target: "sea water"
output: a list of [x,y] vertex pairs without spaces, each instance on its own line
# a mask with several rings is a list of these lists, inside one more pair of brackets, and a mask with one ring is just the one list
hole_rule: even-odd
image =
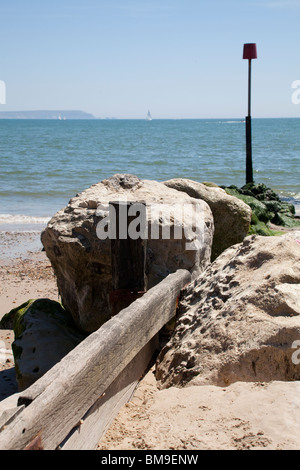
[[[202,182],[207,181],[222,185],[242,186],[245,182],[245,123],[239,119],[179,120],[30,120],[6,120],[0,119],[0,230],[40,230],[54,214],[68,203],[69,199],[90,186],[117,173],[131,173],[143,179],[163,181],[173,178],[187,178]],[[254,181],[264,183],[300,208],[300,180],[299,176],[300,148],[300,118],[285,119],[252,119],[252,148]]]

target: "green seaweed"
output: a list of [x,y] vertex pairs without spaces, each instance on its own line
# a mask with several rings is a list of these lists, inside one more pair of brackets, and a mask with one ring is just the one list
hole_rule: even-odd
[[[29,333],[29,342],[33,330],[42,331],[48,338],[48,332],[50,332],[49,340],[53,341],[54,348],[52,356],[45,358],[48,367],[54,365],[62,356],[59,355],[63,350],[65,355],[70,351],[86,337],[76,326],[72,317],[64,308],[60,302],[44,298],[42,299],[30,300],[15,308],[6,315],[4,321],[5,326],[12,325],[15,338],[12,344],[12,351],[14,356],[16,376],[20,389],[24,389],[42,375],[43,371],[32,371],[33,375],[27,373],[23,374],[21,362],[24,358],[31,354],[35,355],[36,345],[32,342],[32,352],[24,351],[23,346],[26,342],[25,334]],[[55,337],[51,338],[51,326],[55,325],[62,334],[58,334],[59,342],[57,343]],[[43,350],[39,347],[40,360],[42,360]],[[58,350],[54,345],[59,344]]]
[[295,207],[290,203],[281,200],[279,195],[262,183],[257,184],[249,183],[241,188],[233,185],[228,187],[222,186],[226,193],[236,197],[242,200],[251,207],[252,213],[252,217],[248,235],[255,234],[266,236],[281,235],[285,233],[280,230],[274,230],[269,227],[269,223],[286,228],[300,227],[300,222],[299,218],[295,217]]
[[0,322],[0,329],[14,329],[14,326],[16,318],[21,316],[27,311],[30,306],[34,301],[35,300],[30,299],[19,306],[13,309],[9,312],[3,316]]

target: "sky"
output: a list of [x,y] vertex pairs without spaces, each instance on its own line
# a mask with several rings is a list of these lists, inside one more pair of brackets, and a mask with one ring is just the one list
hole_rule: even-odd
[[33,110],[83,110],[101,118],[107,117],[144,119],[149,108],[154,119],[207,118],[244,118],[247,113],[248,62],[242,59],[243,43],[257,43],[258,58],[252,61],[252,117],[300,117],[300,104],[292,103],[293,82],[300,80],[300,0],[204,0],[9,0],[0,0],[0,81],[6,85],[5,103],[0,105],[0,111]]

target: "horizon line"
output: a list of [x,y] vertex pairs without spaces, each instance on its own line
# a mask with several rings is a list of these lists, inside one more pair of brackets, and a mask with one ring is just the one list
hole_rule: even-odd
[[[96,116],[89,112],[78,110],[43,110],[31,110],[9,111],[0,111],[0,117],[1,120],[7,119],[8,120],[48,120],[52,121],[59,120],[58,118],[38,117],[25,118],[23,117],[1,117],[9,113],[15,114],[16,113],[23,113],[46,112],[81,112],[89,115],[94,117],[92,119],[83,117],[77,118],[69,118],[69,120],[134,120],[147,121],[147,119],[142,117],[116,117],[114,116],[110,117],[108,116],[104,117]],[[164,117],[152,118],[152,121],[165,120],[230,120],[237,120],[242,122],[245,121],[245,117],[233,117],[229,116],[227,117]],[[300,116],[272,116],[256,117],[252,116],[252,120],[261,119],[299,119]]]

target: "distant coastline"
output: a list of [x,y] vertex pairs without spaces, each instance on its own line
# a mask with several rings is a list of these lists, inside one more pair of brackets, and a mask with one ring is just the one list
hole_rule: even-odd
[[[143,121],[148,120],[142,117],[128,118],[111,116],[101,117],[79,110],[41,110],[9,111],[0,111],[0,119],[35,119],[68,120],[75,119],[79,120],[86,119],[100,120],[119,121]],[[245,122],[244,118],[238,117],[228,117],[194,118],[196,117],[188,118],[175,118],[177,117],[169,118],[160,118],[162,117],[154,119],[156,121],[224,121]],[[292,117],[253,117],[254,121],[270,119],[276,120],[277,119],[300,119],[300,117],[290,116]]]
[[[106,120],[131,121],[145,121],[146,119],[142,117],[134,117],[129,118],[109,116],[105,117],[96,116],[90,113],[79,110],[26,110],[24,111],[0,111],[0,119],[17,119],[21,120],[25,119],[48,120]],[[245,122],[243,117],[227,117],[194,118],[196,117],[188,118],[163,118],[155,118],[155,121],[203,121],[236,122],[241,123]],[[282,119],[291,120],[299,120],[300,117],[254,117],[252,121],[265,120],[277,120]]]
[[80,110],[37,110],[33,111],[6,111],[0,112],[0,119],[48,119],[54,120],[89,119],[96,119],[93,115]]

